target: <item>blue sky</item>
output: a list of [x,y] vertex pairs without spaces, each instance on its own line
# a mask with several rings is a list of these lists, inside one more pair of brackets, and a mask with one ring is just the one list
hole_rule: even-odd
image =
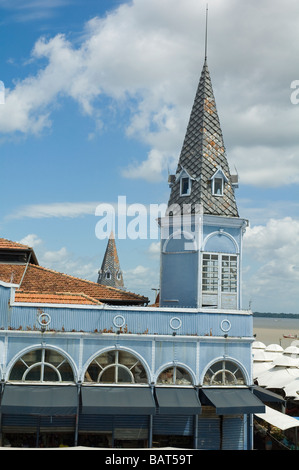
[[[95,210],[100,203],[116,204],[119,196],[125,196],[128,204],[139,203],[145,205],[166,203],[169,195],[167,174],[175,170],[203,63],[205,12],[206,0],[141,0],[125,1],[103,0],[0,0],[0,77],[6,88],[5,104],[0,104],[1,199],[0,212],[0,237],[32,244],[42,265],[87,279],[96,280],[107,242],[96,237],[95,228],[98,221]],[[298,215],[299,153],[299,105],[291,102],[291,83],[299,78],[299,4],[294,0],[254,0],[246,3],[235,0],[214,0],[209,2],[208,61],[229,162],[238,171],[240,184],[236,194],[240,215],[251,222],[244,239],[243,305],[246,309],[251,301],[254,311],[299,312],[299,219]],[[116,240],[127,289],[153,297],[153,290],[159,286],[158,240]]]

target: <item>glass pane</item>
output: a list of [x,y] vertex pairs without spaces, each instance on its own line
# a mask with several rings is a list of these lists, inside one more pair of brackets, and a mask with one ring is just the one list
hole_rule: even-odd
[[23,360],[28,366],[29,367],[34,364],[42,361],[42,349],[38,349],[38,350],[31,351],[23,356],[22,357]]
[[58,374],[56,370],[46,365],[44,367],[44,374],[43,381],[59,381],[60,379]]
[[52,350],[46,350],[45,353],[45,362],[46,362],[55,366],[56,367],[64,361],[64,357],[56,351]]
[[118,351],[118,363],[121,364],[125,365],[129,368],[133,366],[138,360],[136,357],[129,353],[124,351]]
[[173,384],[174,382],[173,378],[174,372],[173,368],[169,368],[162,372],[158,378],[157,383],[160,384]]
[[40,382],[41,380],[41,365],[36,365],[38,366],[34,367],[30,370],[28,372],[26,375],[25,380],[28,381],[36,381]]
[[58,369],[62,379],[62,381],[74,381],[74,375],[71,367],[69,363],[65,362]]
[[182,368],[178,367],[176,367],[176,375],[175,384],[178,385],[190,385],[192,382],[189,373]]
[[133,378],[128,369],[124,367],[118,367],[117,372],[117,383],[131,383],[133,382]]
[[114,366],[112,367],[108,367],[102,374],[99,381],[102,383],[116,383],[116,376],[115,378],[116,367]]
[[21,361],[19,361],[21,360],[17,361],[12,370],[9,377],[9,380],[14,380],[21,381],[24,373],[27,369],[26,365]]
[[138,362],[131,370],[132,373],[134,377],[134,382],[137,383],[148,383],[147,376],[145,370],[142,365]]
[[189,178],[182,178],[181,183],[181,194],[185,195],[189,193]]
[[214,181],[214,194],[218,195],[222,195],[223,191],[223,182],[222,178],[215,178]]

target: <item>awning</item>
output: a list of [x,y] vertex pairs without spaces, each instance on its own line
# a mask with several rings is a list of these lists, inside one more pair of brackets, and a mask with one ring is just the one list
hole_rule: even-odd
[[264,403],[266,402],[271,403],[285,403],[285,401],[280,395],[258,386],[252,388],[252,392]]
[[266,408],[265,413],[255,413],[255,416],[282,430],[284,430],[295,427],[299,427],[299,422],[296,418],[292,417],[266,406]]
[[140,415],[147,415],[154,414],[156,408],[155,403],[151,389],[148,387],[120,387],[90,386],[82,386],[81,390],[82,402],[82,414],[97,414]]
[[265,406],[248,388],[205,388],[199,390],[199,396],[202,403],[209,404],[215,407],[218,415],[261,413],[265,411]]
[[63,385],[59,386],[49,385],[15,385],[7,384],[5,385],[1,404],[1,412],[7,414],[35,414],[49,416],[62,415],[60,416],[77,414],[78,396],[78,390],[76,386],[67,386]]
[[156,387],[155,391],[158,404],[158,413],[163,414],[186,415],[201,414],[201,404],[199,400],[198,395],[194,389],[182,388],[162,388]]

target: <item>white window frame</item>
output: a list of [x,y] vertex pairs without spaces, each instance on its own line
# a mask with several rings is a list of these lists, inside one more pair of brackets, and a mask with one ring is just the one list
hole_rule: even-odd
[[[236,253],[227,253],[203,252],[201,262],[201,286],[202,306],[207,306],[203,301],[203,296],[214,296],[215,304],[217,304],[217,308],[221,308],[223,295],[236,295],[236,305],[238,305],[239,299],[239,255]],[[204,263],[204,257],[210,257],[210,261],[215,261],[212,264]],[[235,276],[230,275],[233,268],[235,268]],[[205,286],[210,286],[212,289],[204,289]],[[224,262],[228,262],[228,266],[224,266]],[[215,270],[215,265],[217,265],[217,270]],[[224,259],[228,256],[228,260]],[[208,274],[204,277],[204,273]]]

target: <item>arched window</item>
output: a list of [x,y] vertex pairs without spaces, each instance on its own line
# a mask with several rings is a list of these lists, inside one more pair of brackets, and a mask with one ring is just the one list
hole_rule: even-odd
[[148,383],[146,372],[139,359],[129,352],[117,350],[111,350],[103,353],[94,359],[90,364],[85,374],[85,382],[93,382],[109,384],[116,383],[139,383],[143,384]]
[[74,376],[73,371],[67,359],[60,353],[54,350],[41,348],[25,353],[22,357],[17,360],[12,369],[9,376],[9,381],[36,382],[74,382]]
[[186,370],[181,367],[175,366],[173,366],[162,371],[159,376],[157,380],[157,384],[160,385],[164,384],[173,385],[191,385],[192,381],[190,375]]
[[236,364],[231,361],[223,360],[213,364],[207,371],[204,377],[203,385],[207,385],[214,386],[212,385],[222,386],[245,385],[245,379],[242,372],[237,364]]

